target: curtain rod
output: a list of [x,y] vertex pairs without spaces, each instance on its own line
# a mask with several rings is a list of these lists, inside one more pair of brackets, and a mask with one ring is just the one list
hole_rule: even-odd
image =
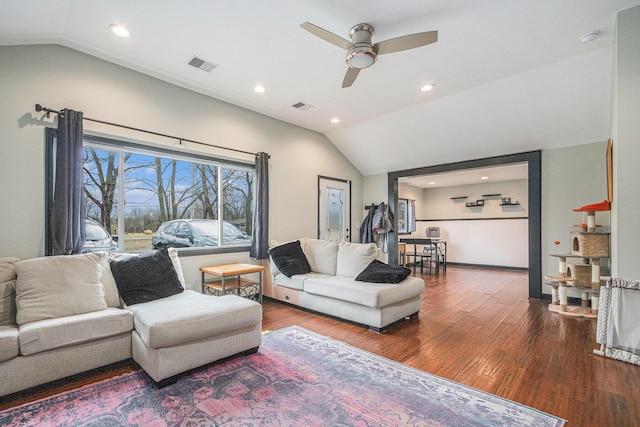
[[[187,142],[211,147],[219,149],[227,150],[255,156],[258,154],[256,153],[250,152],[233,148],[225,147],[188,139],[152,131],[142,129],[120,124],[99,120],[87,117],[83,117],[83,120],[85,120],[107,125],[118,127],[140,132],[177,140],[182,144],[182,142]],[[35,104],[35,111],[38,112],[44,111],[49,118],[51,113],[63,115],[63,112],[45,107],[43,107],[39,104]]]

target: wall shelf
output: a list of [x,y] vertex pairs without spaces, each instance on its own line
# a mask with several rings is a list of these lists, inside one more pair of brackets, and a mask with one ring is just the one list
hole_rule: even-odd
[[518,202],[511,202],[509,203],[500,203],[500,206],[513,206],[520,205],[520,203]]
[[492,194],[483,194],[482,196],[483,198],[496,197],[500,197],[503,195],[500,193],[496,193]]
[[460,200],[468,198],[468,196],[454,196],[456,197],[452,197],[449,199],[454,200]]

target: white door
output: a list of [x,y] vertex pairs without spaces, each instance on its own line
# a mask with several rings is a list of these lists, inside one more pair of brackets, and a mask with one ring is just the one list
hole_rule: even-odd
[[351,206],[350,187],[350,181],[340,180],[323,177],[319,177],[318,183],[319,187],[318,234],[318,239],[331,240],[340,240],[351,241],[351,230],[350,225],[351,219],[350,204]]

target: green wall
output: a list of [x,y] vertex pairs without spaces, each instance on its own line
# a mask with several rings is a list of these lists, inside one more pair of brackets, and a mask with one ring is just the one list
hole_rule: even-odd
[[[55,109],[69,108],[82,111],[88,117],[253,152],[264,151],[270,153],[270,235],[272,239],[285,240],[305,236],[315,237],[317,232],[317,175],[351,180],[353,207],[363,206],[363,178],[358,171],[325,136],[182,88],[73,50],[55,45],[0,47],[1,76],[0,81],[0,207],[2,211],[0,225],[0,256],[17,256],[23,259],[44,255],[44,178],[44,128],[56,126],[55,117],[47,118],[33,109],[36,103]],[[173,147],[176,142],[85,121],[85,132]],[[248,262],[248,255],[243,253],[201,257],[196,262],[189,257],[187,262],[201,265],[222,262]],[[206,152],[227,156],[234,153],[205,148]],[[187,145],[187,149],[203,151],[203,147]],[[197,273],[193,273],[191,283],[199,284]],[[252,155],[240,159],[253,161]],[[353,215],[353,221],[360,220],[357,215]]]

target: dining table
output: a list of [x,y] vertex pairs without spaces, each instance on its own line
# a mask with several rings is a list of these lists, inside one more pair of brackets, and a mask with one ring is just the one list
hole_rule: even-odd
[[[440,268],[440,259],[442,254],[442,264],[443,272],[446,273],[447,257],[447,240],[436,238],[418,238],[409,237],[405,238],[400,238],[398,242],[405,245],[413,245],[414,263],[413,270],[414,274],[416,273],[418,252],[417,249],[418,245],[435,245],[435,274],[438,275]],[[403,254],[403,259],[406,261],[407,253],[406,248]]]

